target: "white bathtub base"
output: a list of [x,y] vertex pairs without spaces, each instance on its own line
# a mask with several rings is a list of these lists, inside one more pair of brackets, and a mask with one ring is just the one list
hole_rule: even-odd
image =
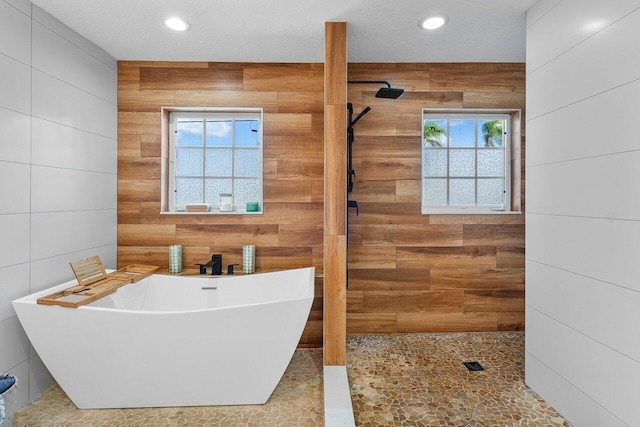
[[[184,293],[201,293],[200,287],[215,285],[218,289],[209,293],[210,304],[220,306],[210,309],[171,311],[124,310],[107,308],[109,301],[100,302],[104,307],[83,306],[77,309],[39,305],[17,300],[14,305],[25,330],[44,363],[65,392],[79,409],[265,404],[287,368],[305,326],[313,298],[313,269],[297,276],[307,277],[307,282],[297,285],[304,290],[290,300],[265,302],[226,306],[225,300],[234,300],[243,293],[243,285],[253,298],[269,286],[258,289],[252,284],[226,279],[199,279],[202,283],[185,283]],[[133,284],[120,289],[131,292],[150,292]],[[264,279],[273,279],[265,275],[253,275],[260,285],[265,285]],[[164,283],[167,276],[157,279]]]

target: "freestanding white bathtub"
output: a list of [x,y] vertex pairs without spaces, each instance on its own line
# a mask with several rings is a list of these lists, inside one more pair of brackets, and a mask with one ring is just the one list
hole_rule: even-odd
[[314,267],[261,274],[229,276],[171,276],[155,274],[136,283],[121,287],[116,293],[84,306],[72,308],[36,304],[37,298],[72,286],[75,280],[13,301],[14,308],[33,346],[52,375],[79,409],[258,404],[266,402],[280,380],[294,353],[306,323],[314,297]]

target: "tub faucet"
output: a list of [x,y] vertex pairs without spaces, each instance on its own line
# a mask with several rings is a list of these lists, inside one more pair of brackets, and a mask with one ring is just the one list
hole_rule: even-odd
[[222,275],[222,254],[213,254],[211,260],[205,264],[195,264],[199,266],[199,274],[203,275],[207,273],[206,269],[211,266],[212,270],[211,275]]
[[222,254],[213,254],[210,262],[207,263],[207,266],[211,266],[212,268],[212,275],[221,275],[222,273]]

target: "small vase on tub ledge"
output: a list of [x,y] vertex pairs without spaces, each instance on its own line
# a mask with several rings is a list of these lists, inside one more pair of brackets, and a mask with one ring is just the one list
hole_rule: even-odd
[[251,274],[255,272],[255,245],[243,245],[243,274]]

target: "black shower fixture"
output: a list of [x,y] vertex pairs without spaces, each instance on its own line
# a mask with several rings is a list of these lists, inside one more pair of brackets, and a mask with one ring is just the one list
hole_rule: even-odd
[[405,89],[392,88],[390,84],[386,81],[348,81],[347,84],[385,84],[387,87],[380,88],[377,92],[375,96],[378,98],[396,99],[400,97],[403,93]]

